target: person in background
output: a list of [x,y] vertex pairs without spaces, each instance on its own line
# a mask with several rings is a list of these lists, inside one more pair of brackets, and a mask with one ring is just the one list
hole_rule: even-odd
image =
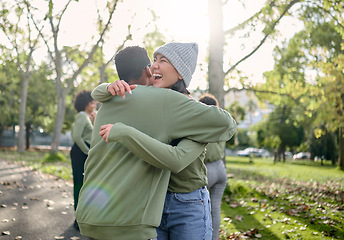
[[[74,143],[71,149],[70,153],[73,176],[74,192],[74,211],[77,208],[78,202],[79,193],[83,183],[84,173],[84,166],[90,147],[93,125],[94,116],[95,112],[94,111],[96,107],[96,103],[91,96],[91,91],[84,90],[80,92],[75,96],[74,103],[75,108],[78,113],[72,125],[71,135]],[[76,221],[74,221],[74,228],[79,229],[78,225]]]
[[[212,226],[213,228],[212,236],[212,240],[218,240],[221,219],[221,215],[220,210],[222,197],[227,183],[227,175],[225,166],[223,160],[223,156],[224,158],[226,142],[220,142],[218,143],[209,143],[206,147],[207,151],[206,152],[205,161],[207,169],[207,173],[208,183],[207,187],[210,193],[211,205]],[[214,95],[209,94],[205,94],[200,97],[199,101],[207,105],[215,106],[219,107],[218,102]]]

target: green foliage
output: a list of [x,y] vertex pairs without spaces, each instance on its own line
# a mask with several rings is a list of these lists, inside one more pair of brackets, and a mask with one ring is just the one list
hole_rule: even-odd
[[39,165],[35,164],[37,165],[32,165],[33,168],[48,174],[53,175],[66,180],[71,179],[72,171],[70,167],[68,167],[61,165],[53,165],[49,164]]
[[[336,1],[326,1],[324,2],[316,1],[313,3],[304,3],[298,11],[297,17],[304,23],[305,28],[296,34],[287,42],[275,49],[275,65],[273,70],[265,73],[266,83],[259,86],[262,93],[256,95],[262,100],[267,101],[281,109],[285,107],[292,110],[292,118],[275,124],[280,129],[280,133],[284,132],[283,136],[278,134],[282,146],[285,145],[292,147],[297,147],[300,143],[290,141],[293,139],[301,139],[301,129],[305,130],[305,135],[314,130],[318,133],[322,132],[315,128],[325,122],[327,130],[334,132],[337,128],[343,127],[344,114],[343,99],[344,94],[343,90],[344,78],[342,71],[343,67],[343,30],[338,30],[338,24],[343,24],[343,16],[339,6],[343,6],[343,4]],[[270,138],[268,132],[275,132],[275,127],[271,126],[258,129],[259,144],[263,144],[265,137]],[[273,96],[268,92],[275,93]]]
[[42,163],[50,163],[63,162],[67,162],[66,158],[65,157],[61,152],[56,152],[58,153],[49,153],[45,154],[44,158],[42,159]]
[[31,78],[29,83],[28,92],[26,114],[26,122],[31,124],[34,128],[39,127],[43,128],[46,133],[52,131],[54,118],[52,118],[56,113],[57,108],[56,103],[56,96],[55,83],[51,78],[52,72],[48,65],[45,63],[43,61],[36,71],[32,71]]
[[8,127],[13,126],[17,123],[17,117],[19,109],[18,99],[19,101],[18,93],[18,89],[17,87],[20,81],[20,75],[16,67],[14,60],[10,59],[9,54],[4,53],[0,59],[0,97],[1,113],[2,115],[0,119],[0,133],[4,129]]
[[246,181],[237,181],[232,184],[231,184],[229,188],[230,188],[231,197],[240,198],[245,197],[249,195],[252,196],[252,189],[244,182]]
[[234,101],[230,106],[226,108],[226,109],[236,121],[236,122],[241,121],[245,119],[246,111],[245,107],[241,106],[238,101]]
[[334,163],[338,157],[337,152],[337,144],[335,134],[332,132],[328,132],[325,127],[321,127],[322,133],[317,134],[317,130],[319,129],[315,129],[312,133],[310,137],[310,151],[311,155],[315,157],[315,156],[322,159],[330,160]]
[[250,139],[248,135],[248,130],[246,129],[237,129],[236,135],[237,134],[238,134],[238,138],[239,146],[244,147],[250,146]]
[[257,131],[257,139],[259,147],[263,147],[268,149],[281,148],[282,151],[286,150],[286,148],[293,149],[301,144],[304,138],[304,131],[302,126],[296,120],[291,108],[285,106],[283,107],[277,107],[269,116],[267,120],[262,122],[258,124],[253,128]]
[[[144,38],[143,44],[146,49],[147,49],[148,55],[151,59],[152,60],[153,53],[156,49],[156,48],[165,44],[167,40],[166,39],[158,29],[156,25],[155,28],[152,32],[147,33]],[[156,19],[156,16],[154,12],[152,12],[153,15]]]

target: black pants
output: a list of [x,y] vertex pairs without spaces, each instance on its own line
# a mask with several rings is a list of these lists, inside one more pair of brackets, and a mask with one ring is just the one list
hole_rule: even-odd
[[[84,172],[84,166],[88,155],[82,152],[78,145],[74,143],[71,149],[70,153],[72,168],[73,174],[74,194],[74,209],[76,210],[78,202],[80,190],[83,184]],[[88,142],[86,144],[89,146]]]

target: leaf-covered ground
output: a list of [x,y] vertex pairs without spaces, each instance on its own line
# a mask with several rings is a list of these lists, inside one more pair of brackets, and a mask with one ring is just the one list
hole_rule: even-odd
[[318,163],[303,165],[298,162],[292,162],[273,164],[272,159],[255,159],[254,163],[250,164],[247,158],[227,158],[227,170],[229,174],[228,187],[225,192],[222,204],[222,223],[220,235],[220,239],[344,239],[344,222],[343,218],[344,210],[344,172],[330,166],[322,166]]
[[[222,203],[222,225],[220,231],[220,239],[262,239],[266,240],[289,239],[321,240],[344,239],[344,172],[329,165],[322,166],[318,163],[308,161],[304,162],[299,161],[273,164],[272,159],[255,159],[251,164],[248,158],[227,157],[227,170],[229,175],[228,184]],[[1,151],[0,158],[22,163],[35,169],[65,179],[70,179],[71,169],[68,157],[68,153],[64,153],[67,161],[53,162],[43,161],[47,152],[29,151],[24,154],[19,154],[12,151]]]

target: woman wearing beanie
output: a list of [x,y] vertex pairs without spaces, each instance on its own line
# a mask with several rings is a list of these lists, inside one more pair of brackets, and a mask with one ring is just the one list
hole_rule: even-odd
[[[204,153],[183,170],[177,173],[172,172],[165,200],[164,208],[161,223],[157,230],[158,234],[158,240],[197,240],[201,239],[210,240],[212,232],[210,209],[210,199],[208,190],[206,188],[207,183],[206,170],[204,162]],[[153,86],[163,88],[168,88],[183,93],[189,97],[189,91],[186,89],[189,85],[197,63],[198,46],[194,43],[168,43],[158,48],[153,54],[154,60],[151,69],[153,76]],[[175,139],[170,144],[175,147],[181,139]]]
[[[212,233],[209,192],[206,188],[207,182],[206,171],[206,167],[204,163],[205,147],[203,153],[184,169],[178,172],[172,172],[165,200],[161,223],[157,229],[158,235],[158,240],[210,240]],[[151,66],[152,78],[151,85],[161,88],[168,88],[179,92],[191,98],[187,89],[190,83],[197,64],[198,46],[196,43],[168,43],[158,48],[153,54],[154,60]],[[116,81],[108,86],[107,90],[115,95],[125,95],[124,89],[128,91],[131,88],[122,81]],[[132,153],[139,154],[134,151],[147,151],[146,154],[154,154],[155,147],[149,145],[150,141],[150,136],[144,135],[149,140],[141,142],[142,148],[131,149]],[[171,141],[170,145],[177,146],[181,139],[176,139]],[[149,163],[149,159],[141,158]]]
[[[225,151],[225,142],[220,142],[218,143],[209,143],[206,147],[205,163],[207,168],[207,173],[208,183],[207,187],[210,193],[211,205],[212,226],[213,226],[212,240],[218,240],[219,236],[220,223],[221,219],[221,214],[220,210],[222,197],[227,183],[227,174],[223,159]],[[200,97],[199,101],[207,105],[215,106],[219,107],[218,101],[213,95],[209,94],[205,94]]]

